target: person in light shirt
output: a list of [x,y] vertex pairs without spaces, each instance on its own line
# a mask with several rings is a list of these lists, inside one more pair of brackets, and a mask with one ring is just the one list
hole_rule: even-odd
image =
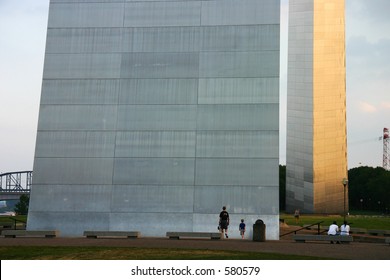
[[337,235],[339,232],[339,227],[337,226],[337,222],[335,221],[329,226],[328,235]]
[[343,225],[340,226],[340,235],[349,235],[350,230],[350,226],[348,225],[347,221],[344,221]]

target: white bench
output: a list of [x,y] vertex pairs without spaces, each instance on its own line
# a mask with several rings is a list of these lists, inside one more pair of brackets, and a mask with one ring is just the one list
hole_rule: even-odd
[[136,238],[140,237],[140,232],[138,231],[84,231],[83,235],[87,237],[88,238],[109,237],[119,237]]
[[192,238],[206,238],[217,239],[221,239],[221,233],[219,232],[167,232],[166,235],[168,237],[171,239],[180,239],[181,237]]
[[297,242],[316,241],[339,242],[342,243],[348,243],[353,241],[353,237],[350,235],[300,235],[298,234],[293,236],[293,239]]
[[41,237],[43,236],[47,238],[51,238],[56,237],[59,235],[59,231],[55,230],[4,230],[3,229],[2,234],[5,238],[14,238],[18,236],[21,237]]

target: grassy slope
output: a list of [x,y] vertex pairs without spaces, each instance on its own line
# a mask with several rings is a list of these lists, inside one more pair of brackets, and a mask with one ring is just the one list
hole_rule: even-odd
[[[352,223],[351,228],[355,227],[356,228],[377,229],[386,230],[390,230],[390,217],[386,216],[376,216],[355,215],[349,216],[347,218],[348,223]],[[326,226],[330,225],[335,220],[340,226],[343,221],[343,217],[338,215],[301,215],[299,221],[297,225],[304,225],[313,224],[321,221],[325,221],[320,225]],[[281,214],[279,218],[284,219],[285,223],[292,225],[296,225],[295,220],[292,214]]]

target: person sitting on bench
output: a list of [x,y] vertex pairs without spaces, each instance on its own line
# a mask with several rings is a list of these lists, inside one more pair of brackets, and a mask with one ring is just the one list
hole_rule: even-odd
[[339,228],[336,221],[332,221],[334,222],[329,226],[328,235],[338,235],[339,233]]
[[[339,228],[336,221],[332,221],[334,222],[329,226],[328,235],[335,236],[339,234]],[[330,242],[333,244],[333,241]],[[337,243],[339,243],[338,241]]]
[[344,221],[343,225],[340,226],[340,235],[349,235],[350,230],[350,226],[348,225],[347,221]]

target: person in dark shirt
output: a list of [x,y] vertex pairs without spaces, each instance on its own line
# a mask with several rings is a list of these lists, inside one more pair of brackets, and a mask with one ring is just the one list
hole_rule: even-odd
[[241,223],[239,224],[239,228],[240,234],[242,238],[243,240],[244,238],[246,228],[246,226],[244,222],[244,219],[241,219]]
[[220,231],[225,234],[225,237],[228,238],[228,233],[229,219],[229,215],[227,211],[226,210],[226,206],[223,206],[221,213],[220,211],[219,219]]

